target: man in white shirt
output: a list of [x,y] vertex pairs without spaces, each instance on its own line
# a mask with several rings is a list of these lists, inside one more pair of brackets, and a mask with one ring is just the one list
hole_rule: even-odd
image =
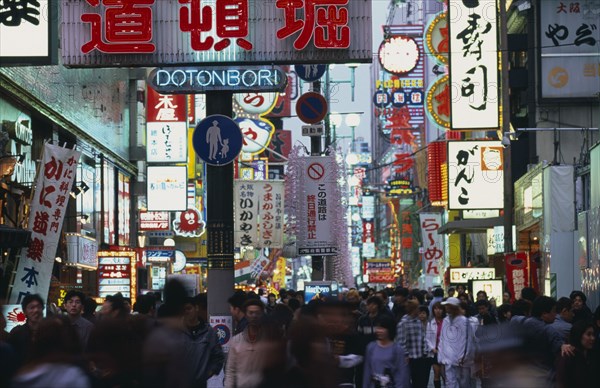
[[447,315],[443,322],[438,349],[438,363],[445,365],[446,381],[446,387],[451,388],[470,388],[475,387],[475,380],[472,376],[472,370],[474,366],[475,350],[475,324],[464,315],[460,307],[460,300],[451,296],[444,302],[442,302],[446,309]]

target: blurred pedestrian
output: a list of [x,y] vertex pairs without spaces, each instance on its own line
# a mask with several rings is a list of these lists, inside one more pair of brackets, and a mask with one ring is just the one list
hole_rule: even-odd
[[247,325],[247,320],[245,316],[243,306],[247,299],[245,292],[241,290],[237,290],[228,300],[233,321],[233,335],[236,335],[244,331]]
[[474,387],[475,381],[473,377],[474,360],[476,351],[475,346],[475,333],[476,325],[466,317],[461,309],[461,303],[459,299],[455,298],[449,298],[441,304],[445,306],[447,315],[443,321],[438,350],[438,362],[444,365],[446,380],[446,386],[449,388],[469,388]]
[[369,343],[365,354],[363,380],[363,388],[406,388],[410,387],[410,376],[408,356],[406,351],[399,342],[394,341],[396,334],[396,326],[393,318],[386,315],[381,315],[375,322],[375,330],[376,340]]
[[85,294],[75,290],[71,290],[66,293],[64,300],[67,315],[78,336],[82,351],[86,348],[90,334],[93,328],[93,324],[81,316],[83,312],[83,303],[85,300]]
[[570,333],[569,342],[575,349],[575,354],[572,356],[566,356],[560,355],[557,360],[556,369],[556,378],[557,388],[577,387],[578,388],[588,388],[597,387],[600,380],[600,375],[599,370],[600,360],[594,346],[597,339],[594,332],[594,327],[591,322],[579,321],[573,325]]
[[98,304],[94,299],[90,297],[86,297],[84,301],[83,302],[83,312],[82,317],[92,323],[96,323],[96,311]]
[[106,297],[101,309],[98,314],[98,319],[126,319],[130,315],[130,311],[127,307],[126,302],[121,293],[117,293]]
[[248,323],[244,330],[240,333],[234,336],[231,340],[225,371],[225,388],[245,388],[256,387],[264,380],[263,371],[265,358],[267,355],[262,353],[265,349],[262,345],[263,338],[265,334],[262,330],[261,325],[261,321],[264,315],[264,304],[258,299],[248,299],[244,304],[242,308]]
[[551,325],[558,331],[565,341],[568,341],[574,315],[573,312],[571,299],[566,297],[561,297],[556,304],[556,317],[554,321]]
[[441,303],[442,302],[436,302],[432,307],[432,317],[428,323],[426,333],[426,342],[428,349],[433,355],[432,365],[434,373],[433,384],[434,382],[434,388],[441,388],[441,378],[444,376],[443,365],[439,363],[438,359],[439,343],[443,325],[443,321],[446,315],[445,310]]
[[591,321],[593,316],[592,312],[586,303],[587,299],[586,295],[580,291],[571,291],[570,298],[572,302],[573,317],[572,322],[573,324],[579,321]]
[[30,352],[30,348],[32,344],[34,336],[43,317],[44,301],[38,294],[29,294],[24,297],[22,301],[21,306],[26,318],[26,322],[25,324],[14,327],[11,331],[8,338],[8,342],[12,347],[16,354],[17,365],[21,365],[25,362],[27,357]]
[[419,305],[417,301],[413,299],[406,302],[406,314],[398,324],[396,341],[406,350],[409,360],[410,380],[413,388],[426,388],[428,383],[428,379],[430,368],[430,363],[428,359],[428,350],[425,337],[426,329],[419,317]]
[[35,338],[30,349],[28,360],[12,379],[11,388],[36,388],[59,387],[86,388],[91,386],[90,381],[83,369],[79,342],[75,331],[68,318],[59,316],[54,316],[38,321],[35,333]]

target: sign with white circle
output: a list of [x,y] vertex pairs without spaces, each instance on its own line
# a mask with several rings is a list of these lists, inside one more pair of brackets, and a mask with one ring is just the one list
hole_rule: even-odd
[[175,254],[174,259],[172,266],[173,273],[174,272],[178,272],[182,271],[185,267],[187,262],[187,258],[183,252],[179,250],[175,250]]
[[382,42],[379,48],[379,60],[382,67],[387,71],[394,74],[402,74],[407,73],[414,69],[417,65],[420,57],[420,50],[418,45],[413,38],[406,36],[397,36],[386,39]]
[[235,121],[238,125],[244,138],[243,141],[242,152],[252,154],[256,154],[262,152],[268,146],[275,131],[275,127],[271,122],[262,119],[244,118],[236,118]]
[[273,92],[271,93],[266,93],[248,92],[246,93],[238,93],[234,94],[234,98],[237,103],[245,112],[255,114],[262,114],[270,112],[273,108],[277,100],[278,94]]
[[193,134],[192,141],[195,152],[203,161],[210,165],[221,166],[231,163],[239,154],[242,148],[242,134],[239,126],[229,117],[222,115],[212,115],[207,117],[197,125]]

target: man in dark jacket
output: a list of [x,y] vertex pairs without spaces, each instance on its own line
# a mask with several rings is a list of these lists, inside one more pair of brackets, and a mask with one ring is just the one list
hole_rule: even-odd
[[28,351],[31,346],[33,337],[43,317],[44,301],[38,294],[29,294],[23,298],[21,305],[24,313],[27,319],[25,324],[13,328],[10,333],[7,341],[13,348],[16,354],[17,365],[21,366],[24,362]]
[[585,294],[581,291],[571,291],[570,298],[573,304],[572,306],[573,318],[572,323],[574,324],[579,321],[592,321],[593,315],[590,309],[586,304],[587,298]]

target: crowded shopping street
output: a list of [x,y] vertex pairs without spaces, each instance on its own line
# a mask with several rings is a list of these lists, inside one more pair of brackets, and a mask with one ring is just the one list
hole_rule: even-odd
[[0,0],[0,387],[22,388],[585,388],[600,385],[600,0]]

